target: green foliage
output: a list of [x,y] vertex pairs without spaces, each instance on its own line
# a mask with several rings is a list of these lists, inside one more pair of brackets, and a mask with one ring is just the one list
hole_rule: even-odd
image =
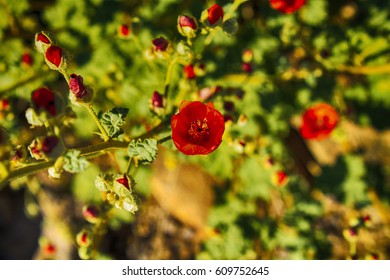
[[139,162],[143,164],[149,164],[153,162],[156,158],[158,149],[157,148],[157,140],[155,139],[148,139],[142,140],[138,139],[140,140],[132,140],[129,145],[128,148],[128,155],[132,158],[134,158]]
[[125,119],[130,109],[126,108],[116,107],[111,110],[102,114],[100,118],[100,121],[102,125],[105,129],[110,137],[115,138],[124,133],[123,129],[121,128],[125,123]]
[[64,163],[63,167],[65,171],[72,173],[78,173],[84,171],[89,166],[89,162],[84,158],[80,158],[80,151],[78,150],[72,150],[67,152],[64,156]]

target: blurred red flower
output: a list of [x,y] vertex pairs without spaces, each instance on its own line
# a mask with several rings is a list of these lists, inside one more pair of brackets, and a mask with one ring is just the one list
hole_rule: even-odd
[[300,132],[303,138],[308,139],[314,139],[319,140],[328,137],[333,130],[336,126],[339,118],[338,114],[333,107],[328,104],[324,103],[320,103],[310,108],[305,111],[302,117],[302,125],[300,128]]
[[279,170],[273,174],[273,178],[272,179],[275,185],[282,187],[286,185],[288,180],[288,176],[285,171]]
[[175,114],[171,119],[172,135],[172,139],[178,150],[187,155],[205,155],[214,151],[220,145],[225,128],[224,118],[220,112],[216,110],[211,102],[206,104],[199,101],[190,102],[185,100],[179,105],[179,113]]
[[43,87],[39,88],[32,92],[32,101],[34,105],[38,110],[43,109],[50,113],[51,116],[56,116],[57,113],[56,108],[55,100],[55,96],[54,92],[47,88]]
[[222,7],[217,4],[215,4],[207,10],[208,12],[208,21],[211,25],[215,25],[216,24],[223,19],[224,15],[224,11],[223,11]]
[[286,14],[292,13],[296,11],[301,8],[305,3],[306,5],[306,0],[270,0],[270,4],[271,8],[272,8]]
[[183,69],[184,75],[187,79],[194,79],[196,76],[195,72],[194,67],[192,64],[188,64],[190,65],[186,65]]

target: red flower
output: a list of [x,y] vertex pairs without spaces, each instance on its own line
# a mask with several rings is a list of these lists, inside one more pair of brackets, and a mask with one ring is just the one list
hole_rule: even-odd
[[46,88],[42,87],[44,88],[39,88],[32,93],[32,101],[37,110],[42,109],[43,109],[50,113],[50,115],[55,116],[56,116],[57,112],[56,111],[55,98],[55,94],[50,89]]
[[292,13],[296,11],[301,8],[305,3],[306,5],[306,0],[270,0],[270,4],[271,8],[272,8],[286,14]]
[[178,150],[187,155],[206,155],[217,149],[221,142],[225,127],[224,118],[220,112],[214,108],[213,103],[204,104],[198,101],[191,102],[184,100],[179,107],[179,113],[175,114],[171,119],[172,135],[172,139]]
[[57,68],[60,67],[63,57],[63,52],[61,48],[57,46],[53,45],[46,50],[45,56],[48,61],[52,64],[54,64]]
[[222,7],[217,4],[214,4],[212,7],[207,10],[208,12],[208,23],[209,21],[210,25],[214,25],[218,23],[218,22],[223,20],[224,13]]
[[187,79],[194,79],[196,76],[194,69],[194,66],[191,64],[188,65],[183,68],[183,70],[184,74]]
[[301,127],[300,132],[303,138],[308,139],[315,139],[319,140],[328,137],[333,130],[336,126],[339,118],[338,114],[333,107],[325,103],[320,103],[304,111],[302,118],[303,122]]

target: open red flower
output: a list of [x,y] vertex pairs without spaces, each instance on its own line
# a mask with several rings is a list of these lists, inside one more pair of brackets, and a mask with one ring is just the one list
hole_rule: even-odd
[[300,129],[300,132],[303,138],[308,139],[314,139],[319,140],[328,137],[333,130],[336,126],[339,118],[338,114],[333,107],[328,104],[324,103],[320,103],[304,111],[302,118],[302,125]]
[[179,105],[179,113],[175,114],[171,119],[172,139],[178,150],[187,155],[205,155],[215,151],[221,143],[225,127],[223,115],[219,111],[215,109],[212,103],[204,104],[199,101],[190,102],[185,100]]
[[272,8],[286,14],[292,13],[296,11],[301,8],[305,3],[306,5],[306,0],[270,0],[270,4],[271,8]]

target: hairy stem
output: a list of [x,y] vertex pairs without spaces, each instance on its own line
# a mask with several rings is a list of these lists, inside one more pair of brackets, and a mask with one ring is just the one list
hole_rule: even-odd
[[96,113],[93,109],[92,104],[85,104],[84,106],[87,110],[95,122],[103,136],[104,141],[108,141],[110,138],[108,134],[104,128],[101,124],[98,118]]

